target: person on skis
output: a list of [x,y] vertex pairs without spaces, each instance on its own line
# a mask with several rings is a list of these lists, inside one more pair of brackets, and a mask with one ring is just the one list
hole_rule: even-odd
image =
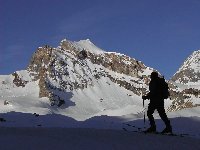
[[[160,133],[172,133],[172,127],[170,123],[170,121],[167,116],[164,107],[164,99],[167,98],[163,93],[163,79],[165,84],[166,83],[167,84],[164,79],[159,77],[157,72],[152,72],[150,77],[151,79],[150,83],[149,84],[149,91],[150,91],[146,96],[142,96],[142,98],[143,100],[150,99],[150,102],[148,106],[147,114],[150,124],[150,128],[148,128],[145,132],[149,133],[154,132],[156,132],[156,126],[155,121],[153,115],[154,111],[157,110],[161,118],[164,122],[166,126],[166,128]],[[168,89],[168,84],[167,87]]]

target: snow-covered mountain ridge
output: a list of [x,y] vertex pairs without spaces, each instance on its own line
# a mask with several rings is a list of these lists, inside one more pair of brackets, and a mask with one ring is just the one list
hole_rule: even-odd
[[[0,76],[0,90],[2,106],[1,112],[17,111],[29,113],[52,114],[52,113],[59,114],[71,117],[77,120],[85,120],[94,116],[106,115],[111,116],[120,116],[132,114],[138,116],[142,116],[143,111],[141,95],[146,93],[148,90],[149,76],[154,69],[146,66],[142,62],[128,56],[114,52],[107,52],[97,47],[89,40],[82,40],[78,42],[73,42],[65,39],[61,41],[60,46],[54,48],[47,45],[43,47],[39,47],[33,55],[31,60],[26,70],[21,71],[17,71],[11,75],[5,76]],[[173,80],[169,82],[171,90],[171,96],[172,100],[167,100],[166,103],[169,108],[168,110],[177,110],[188,107],[198,106],[200,103],[198,99],[200,94],[198,90],[190,89],[187,85],[183,85]],[[87,51],[87,58],[85,59],[80,58],[79,55],[82,50]]]

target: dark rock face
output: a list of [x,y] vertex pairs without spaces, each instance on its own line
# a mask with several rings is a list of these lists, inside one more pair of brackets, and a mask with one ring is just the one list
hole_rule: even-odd
[[21,87],[19,86],[24,87],[25,87],[25,85],[29,82],[27,81],[22,80],[16,72],[15,72],[12,74],[14,77],[13,83],[18,87]]
[[200,90],[196,89],[189,88],[191,89],[186,89],[182,91],[178,91],[170,90],[170,97],[173,101],[171,106],[168,109],[168,111],[173,111],[180,110],[186,108],[190,108],[200,106],[200,104],[195,104],[193,103],[191,98],[193,97],[191,96],[195,96],[196,98],[200,98]]
[[49,69],[50,65],[51,61],[52,63],[51,57],[53,48],[47,45],[41,48],[38,48],[36,52],[33,55],[30,62],[28,67],[27,69],[34,78],[34,80],[36,80],[40,79],[45,76],[46,71]]
[[190,108],[199,106],[199,104],[194,104],[192,101],[192,97],[199,98],[200,98],[200,90],[193,88],[187,88],[183,90],[177,89],[179,88],[172,83],[173,82],[168,82],[168,83],[170,90],[170,99],[172,100],[172,104],[168,109],[168,111],[173,111],[180,110],[186,108]]
[[50,69],[52,61],[52,52],[53,48],[47,45],[41,48],[38,48],[38,49],[33,55],[29,65],[27,69],[30,73],[31,76],[33,76],[35,81],[38,80],[39,80],[39,86],[40,90],[39,97],[49,97],[49,93],[46,82],[47,73]]
[[[129,76],[138,77],[138,72],[143,72],[144,69],[146,69],[146,65],[145,67],[144,64],[136,60],[126,56],[125,55],[121,56],[117,55],[113,53],[105,53],[105,55],[104,56],[100,56],[89,53],[89,57],[92,63],[95,64],[101,65],[115,72],[127,75]],[[128,64],[125,63],[128,62]],[[110,61],[111,60],[113,61]]]
[[200,72],[195,72],[194,69],[184,69],[186,70],[182,70],[174,75],[171,80],[175,82],[175,81],[179,81],[180,83],[187,84],[189,82],[194,82],[194,83],[199,81],[200,79]]

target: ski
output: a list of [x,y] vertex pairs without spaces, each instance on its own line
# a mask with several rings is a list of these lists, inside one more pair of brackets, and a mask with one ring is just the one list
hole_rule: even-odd
[[168,133],[154,132],[152,132],[148,133],[142,130],[130,130],[124,127],[122,129],[127,132],[130,132],[141,133],[145,135],[150,135],[154,134],[155,135],[170,136],[184,137],[188,136],[187,137],[191,135],[187,134],[182,134]]
[[145,132],[144,129],[146,128],[142,128],[126,123],[128,124],[123,124],[127,126],[122,127],[122,130],[127,132],[131,132],[140,133],[147,135],[155,134],[156,135],[170,136],[185,137],[189,137],[193,135],[188,134],[180,133],[182,134],[172,133],[162,133],[157,131],[155,132]]
[[144,134],[152,134],[161,135],[170,136],[174,136],[185,137],[186,135],[187,134],[182,134],[168,133],[162,133],[157,131],[155,132],[148,132],[150,133],[143,131]]

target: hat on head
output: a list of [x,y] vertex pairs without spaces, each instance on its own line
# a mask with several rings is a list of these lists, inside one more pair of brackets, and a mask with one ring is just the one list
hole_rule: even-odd
[[154,71],[153,71],[150,76],[152,80],[152,78],[158,78],[158,73]]

